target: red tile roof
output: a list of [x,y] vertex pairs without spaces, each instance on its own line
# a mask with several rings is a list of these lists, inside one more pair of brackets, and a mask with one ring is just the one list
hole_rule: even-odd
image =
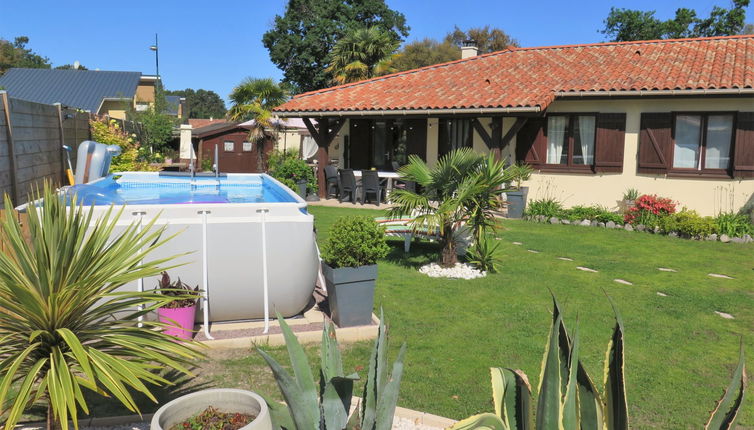
[[302,94],[275,109],[276,112],[454,109],[475,108],[546,108],[555,98],[558,92],[650,90],[725,89],[751,89],[754,85],[754,35],[706,38],[606,43],[532,48],[514,48],[506,50]]
[[222,123],[229,122],[225,119],[201,119],[193,118],[188,120],[188,122],[194,129],[217,123]]

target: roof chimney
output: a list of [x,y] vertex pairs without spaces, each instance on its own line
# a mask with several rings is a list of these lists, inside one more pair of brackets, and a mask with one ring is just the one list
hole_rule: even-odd
[[477,42],[472,39],[463,40],[461,49],[462,59],[473,57],[478,55],[478,51]]

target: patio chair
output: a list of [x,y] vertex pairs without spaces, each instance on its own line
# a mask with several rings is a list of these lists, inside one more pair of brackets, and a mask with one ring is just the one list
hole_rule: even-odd
[[343,169],[338,171],[340,179],[339,201],[343,203],[345,195],[348,195],[351,202],[355,205],[357,187],[356,182],[355,176],[352,169]]
[[380,179],[377,171],[371,170],[362,170],[362,175],[361,200],[362,206],[365,202],[368,194],[374,194],[376,197],[377,206],[379,206],[382,198],[384,187],[380,183]]
[[337,198],[340,194],[339,185],[338,170],[334,165],[325,166],[326,186],[326,197],[333,195]]

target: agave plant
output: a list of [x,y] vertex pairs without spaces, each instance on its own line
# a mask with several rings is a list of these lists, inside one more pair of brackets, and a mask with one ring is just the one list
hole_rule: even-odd
[[[527,377],[522,371],[505,368],[491,368],[494,413],[482,413],[459,421],[450,430],[528,430],[534,428],[538,430],[628,430],[629,423],[624,374],[623,322],[614,305],[613,309],[616,321],[607,350],[604,373],[604,392],[600,394],[580,361],[580,342],[577,325],[572,339],[567,332],[559,305],[553,296],[553,321],[545,350],[541,373],[536,414],[532,417],[530,407],[531,389]],[[743,400],[745,377],[744,355],[742,347],[739,362],[732,381],[710,418],[705,428],[709,430],[727,430],[733,428],[737,413]]]
[[275,360],[261,349],[256,348],[270,367],[287,404],[287,410],[281,410],[280,406],[269,401],[275,426],[290,429],[307,429],[336,430],[349,429],[372,430],[390,430],[398,398],[406,345],[403,344],[389,374],[387,357],[388,347],[387,330],[381,314],[380,323],[370,361],[369,369],[361,403],[349,417],[354,381],[360,379],[356,373],[345,376],[334,327],[332,323],[325,324],[322,335],[319,387],[317,387],[304,351],[294,334],[279,313],[278,318],[294,372],[293,377]]
[[[13,210],[6,210],[0,232],[7,251],[0,253],[0,414],[5,430],[12,429],[24,411],[39,401],[46,403],[48,428],[59,424],[65,430],[70,418],[76,428],[79,411],[88,414],[85,390],[114,398],[132,411],[139,412],[132,393],[139,392],[156,402],[148,386],[171,384],[157,371],[166,368],[190,375],[187,364],[201,356],[192,346],[179,343],[159,330],[163,325],[138,318],[175,299],[155,292],[126,292],[117,289],[130,282],[159,274],[169,258],[146,260],[150,253],[170,238],[161,238],[164,229],[155,226],[153,220],[140,229],[134,223],[115,233],[116,222],[122,211],[111,208],[97,220],[73,199],[70,207],[46,184],[39,209],[34,203],[28,206],[28,240],[24,237],[21,225]],[[11,201],[5,196],[5,208],[12,208]]]

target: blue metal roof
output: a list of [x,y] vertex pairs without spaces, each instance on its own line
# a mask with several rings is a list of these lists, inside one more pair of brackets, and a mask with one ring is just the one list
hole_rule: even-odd
[[4,87],[10,97],[46,104],[59,103],[64,105],[97,113],[104,98],[120,98],[133,99],[141,76],[141,72],[42,69],[11,68],[4,75],[0,76],[0,87]]

